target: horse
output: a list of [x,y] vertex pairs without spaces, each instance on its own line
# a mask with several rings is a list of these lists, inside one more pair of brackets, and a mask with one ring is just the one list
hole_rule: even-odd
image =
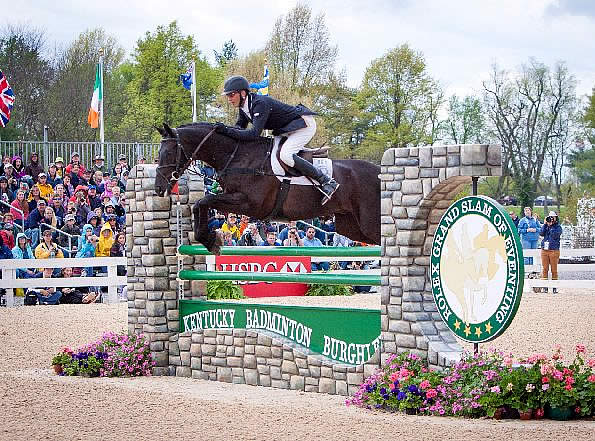
[[336,232],[353,240],[367,243],[380,244],[380,167],[364,160],[333,160],[333,176],[340,186],[329,202],[322,205],[319,191],[313,186],[291,185],[285,199],[277,199],[280,192],[280,182],[273,172],[270,162],[272,139],[263,137],[250,141],[241,142],[216,132],[214,123],[192,123],[173,129],[166,124],[161,128],[155,127],[162,136],[158,157],[158,164],[155,181],[155,192],[159,197],[169,193],[183,172],[194,160],[200,160],[215,169],[223,192],[219,194],[209,194],[195,203],[192,210],[194,217],[193,229],[195,240],[202,244],[213,254],[219,254],[223,238],[221,232],[208,232],[208,209],[213,208],[219,211],[244,214],[260,220],[270,219],[288,221],[335,215]]

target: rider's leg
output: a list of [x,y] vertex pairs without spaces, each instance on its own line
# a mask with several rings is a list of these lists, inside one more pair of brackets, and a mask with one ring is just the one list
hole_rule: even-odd
[[338,187],[340,185],[312,164],[298,156],[299,151],[309,142],[314,135],[316,130],[316,124],[313,116],[303,116],[304,119],[308,125],[307,127],[287,134],[288,139],[282,147],[280,154],[281,160],[288,165],[295,168],[302,174],[315,180],[321,185],[321,189],[324,194],[322,204],[324,205],[331,197]]

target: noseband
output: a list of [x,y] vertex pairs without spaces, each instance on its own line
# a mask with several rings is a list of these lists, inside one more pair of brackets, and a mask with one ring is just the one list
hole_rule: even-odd
[[[201,147],[215,131],[217,129],[213,127],[201,141],[190,157],[186,154],[182,144],[177,129],[171,129],[175,137],[162,138],[162,141],[176,141],[177,156],[175,165],[166,165],[162,167],[172,168],[175,167],[175,169],[172,173],[169,179],[157,168],[156,173],[166,181],[169,181],[170,189],[179,180],[181,175],[188,166],[193,162]],[[186,162],[181,166],[182,161]]]

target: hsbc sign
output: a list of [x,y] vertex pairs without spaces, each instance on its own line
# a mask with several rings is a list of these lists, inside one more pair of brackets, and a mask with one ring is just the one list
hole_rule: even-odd
[[[310,257],[294,256],[289,257],[283,256],[216,256],[215,261],[217,271],[260,272],[305,273],[311,272],[311,264]],[[252,282],[238,282],[242,286],[245,296],[254,298],[259,297],[302,296],[306,294],[308,288],[308,284],[290,283]]]

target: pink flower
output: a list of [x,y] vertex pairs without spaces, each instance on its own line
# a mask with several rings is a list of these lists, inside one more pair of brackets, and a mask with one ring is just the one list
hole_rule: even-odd
[[542,389],[543,391],[547,391],[548,390],[550,386],[549,383],[546,383],[542,385]]
[[579,344],[577,345],[576,346],[576,352],[579,353],[585,353],[585,346],[583,344]]
[[586,379],[590,382],[593,383],[595,383],[595,374],[591,375]]
[[397,372],[393,372],[389,377],[391,383],[395,383],[393,382],[399,379],[399,373]]
[[507,367],[511,367],[513,362],[513,359],[511,357],[507,357],[504,359],[504,363]]
[[500,393],[501,391],[499,386],[497,385],[493,387],[489,390],[493,393]]
[[429,380],[425,380],[420,383],[420,387],[423,391],[424,390],[431,386],[431,382],[430,384]]
[[544,376],[543,378],[542,376],[542,383],[547,383],[549,382],[549,378]]
[[554,370],[552,374],[554,378],[560,381],[562,381],[563,377],[563,373],[557,370]]
[[565,387],[565,388],[567,391],[571,391],[573,389],[571,384],[567,384]]
[[426,393],[426,397],[429,398],[433,398],[437,396],[437,391],[434,389],[429,389]]
[[567,385],[571,385],[575,383],[575,381],[573,377],[569,376],[567,376],[566,378],[565,376],[565,381]]
[[539,408],[534,412],[536,412],[536,416],[541,417],[543,417],[544,413],[544,409],[540,408]]

